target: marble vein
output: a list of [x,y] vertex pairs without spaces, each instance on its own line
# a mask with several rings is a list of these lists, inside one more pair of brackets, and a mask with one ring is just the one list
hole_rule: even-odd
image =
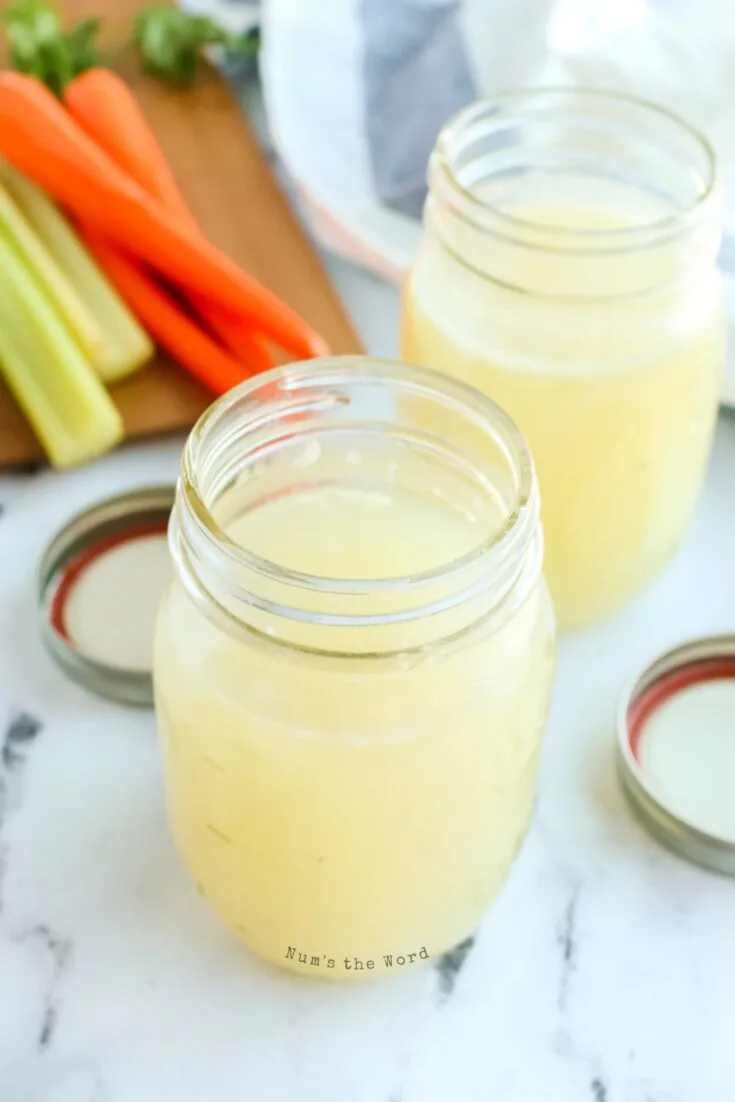
[[[42,720],[26,711],[19,711],[12,714],[6,727],[0,750],[0,914],[3,909],[3,888],[7,869],[8,853],[3,837],[4,829],[10,809],[11,785],[19,802],[19,782],[28,760],[31,748],[43,728]],[[36,1046],[39,1054],[46,1052],[52,1043],[58,1020],[58,989],[62,975],[70,959],[72,946],[70,940],[58,934],[45,924],[39,924],[12,936],[14,942],[21,943],[31,940],[38,941],[50,958],[51,964],[49,979],[44,995]]]
[[446,1001],[453,993],[458,977],[475,942],[475,936],[470,936],[448,953],[444,954],[439,960],[436,965],[439,986],[440,1002]]
[[604,1083],[600,1078],[596,1077],[591,1081],[590,1085],[591,1095],[594,1102],[608,1102],[608,1093],[607,1088]]
[[0,915],[4,907],[4,887],[7,869],[7,849],[4,839],[4,829],[11,802],[11,783],[17,781],[24,765],[31,745],[42,729],[41,721],[27,712],[18,712],[12,714],[5,731],[0,748]]
[[51,973],[46,989],[37,1042],[38,1053],[42,1053],[48,1050],[52,1042],[57,1025],[59,1012],[58,993],[63,974],[71,958],[72,952],[72,943],[42,923],[17,940],[36,939],[50,956],[51,962]]
[[42,729],[42,724],[40,720],[25,711],[13,715],[6,729],[1,752],[2,763],[6,770],[13,772],[20,768],[25,762],[30,745]]
[[579,896],[579,885],[573,888],[565,909],[557,937],[562,953],[561,969],[557,995],[557,1003],[559,1010],[563,1012],[566,1008],[568,999],[570,982],[577,966],[577,938],[576,931]]

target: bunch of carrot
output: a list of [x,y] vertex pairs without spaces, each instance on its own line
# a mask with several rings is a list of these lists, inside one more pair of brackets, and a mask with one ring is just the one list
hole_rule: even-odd
[[222,393],[246,377],[274,365],[274,348],[280,348],[294,358],[307,358],[327,353],[325,342],[296,313],[205,240],[185,202],[161,150],[127,84],[109,69],[93,66],[63,85],[58,99],[37,76],[11,71],[0,72],[0,155],[52,197],[70,214],[104,272],[154,339],[215,394]]

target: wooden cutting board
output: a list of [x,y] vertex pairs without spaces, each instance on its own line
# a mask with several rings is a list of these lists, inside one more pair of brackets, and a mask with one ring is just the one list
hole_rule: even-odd
[[[297,311],[326,338],[335,354],[361,351],[359,341],[317,255],[282,192],[238,104],[223,80],[214,71],[204,70],[195,88],[186,91],[170,90],[140,74],[136,61],[122,54],[118,45],[126,41],[135,10],[147,5],[147,0],[61,0],[58,6],[69,20],[96,14],[105,20],[104,44],[119,60],[117,66],[132,86],[191,207],[208,238]],[[123,415],[129,439],[188,429],[210,402],[212,397],[162,354],[141,372],[113,389],[113,396]],[[10,394],[0,381],[0,468],[40,459],[43,452]]]

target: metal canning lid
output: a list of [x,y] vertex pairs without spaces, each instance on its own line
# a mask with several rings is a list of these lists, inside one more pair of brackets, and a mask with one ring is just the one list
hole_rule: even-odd
[[97,694],[131,705],[149,707],[153,704],[152,675],[153,625],[158,604],[171,572],[167,543],[167,526],[175,495],[175,486],[165,485],[142,488],[107,498],[73,517],[53,538],[42,556],[38,573],[38,594],[43,642],[56,662],[73,679]]
[[658,840],[689,860],[728,875],[735,875],[735,634],[695,639],[666,652],[649,665],[622,698],[618,718],[618,765],[624,789],[641,821]]

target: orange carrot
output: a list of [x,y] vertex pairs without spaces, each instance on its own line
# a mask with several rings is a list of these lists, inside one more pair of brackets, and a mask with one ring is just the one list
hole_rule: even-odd
[[[137,101],[126,83],[111,70],[94,68],[86,71],[67,85],[63,94],[64,104],[74,119],[86,133],[113,161],[151,196],[159,200],[185,229],[200,237],[201,232],[181,193],[168,163]],[[228,348],[254,373],[272,367],[275,363],[265,340],[246,322],[218,304],[195,293],[192,297],[195,308]]]
[[216,395],[221,395],[245,379],[249,372],[214,340],[201,330],[160,287],[142,271],[134,262],[108,243],[97,231],[81,224],[85,239],[101,268],[157,343]]
[[199,229],[181,193],[173,173],[130,88],[118,75],[104,68],[93,68],[79,75],[66,86],[63,93],[63,102],[72,117],[94,142],[103,149],[114,162],[150,195],[160,200],[179,221],[194,233],[198,233]]
[[0,153],[77,216],[153,267],[167,279],[249,318],[254,326],[293,355],[308,358],[329,351],[325,343],[299,316],[207,242],[181,227],[167,209],[121,172],[105,153],[93,143],[46,88],[32,76],[7,71],[0,74]]

